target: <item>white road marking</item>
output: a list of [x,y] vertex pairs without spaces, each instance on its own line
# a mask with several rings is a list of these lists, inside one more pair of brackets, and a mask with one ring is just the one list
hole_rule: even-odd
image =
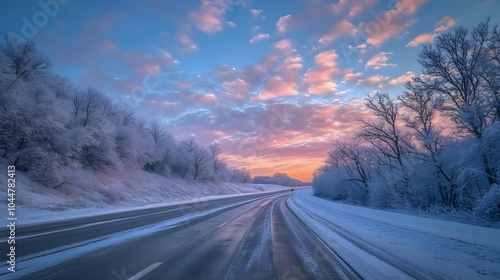
[[157,267],[163,263],[161,262],[157,262],[142,270],[140,272],[129,278],[126,280],[138,280],[145,276],[145,275],[153,270]]
[[218,226],[219,229],[223,227],[229,223],[229,221],[226,222]]

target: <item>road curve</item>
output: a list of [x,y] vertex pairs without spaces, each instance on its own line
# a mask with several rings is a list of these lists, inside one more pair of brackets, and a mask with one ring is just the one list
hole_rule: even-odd
[[[254,196],[249,198],[224,200],[197,205],[193,211],[193,205],[178,205],[172,208],[163,208],[132,215],[102,218],[98,221],[86,220],[82,223],[73,222],[69,225],[65,225],[66,229],[49,227],[42,230],[43,234],[33,230],[26,235],[31,244],[44,243],[32,250],[25,248],[27,262],[29,262],[31,254],[36,255],[29,265],[37,267],[24,274],[0,274],[7,279],[113,279],[117,280],[178,279],[352,279],[360,278],[348,266],[337,259],[332,251],[319,239],[289,210],[285,201],[291,192]],[[91,248],[94,241],[87,244],[77,237],[82,230],[86,240],[95,240],[100,235],[106,235],[112,232],[119,238],[117,231],[138,232],[148,223],[159,223],[191,215],[192,217],[172,226],[160,227],[156,230],[109,246],[96,246],[93,250],[77,253],[80,246],[67,246],[77,241]],[[44,260],[48,261],[63,250],[70,254],[75,251],[74,256],[51,267],[44,264]],[[21,238],[18,247],[24,246]],[[206,214],[197,217],[197,212]]]

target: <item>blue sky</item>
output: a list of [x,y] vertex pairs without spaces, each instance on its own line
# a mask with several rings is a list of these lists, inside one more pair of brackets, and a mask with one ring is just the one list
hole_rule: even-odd
[[491,24],[499,24],[500,1],[446,0],[439,1],[423,0],[332,0],[293,0],[259,1],[255,0],[119,1],[40,0],[3,2],[0,11],[0,30],[34,40],[42,51],[54,62],[53,70],[81,86],[94,85],[117,102],[127,103],[141,118],[160,121],[180,139],[193,135],[206,145],[213,140],[221,142],[226,158],[231,164],[248,168],[254,175],[271,174],[280,170],[309,181],[313,170],[320,165],[333,140],[351,135],[358,125],[357,119],[369,118],[363,104],[363,98],[375,91],[388,92],[395,97],[404,89],[403,84],[421,71],[416,58],[423,44],[432,43],[438,35],[459,25],[470,27],[491,16]]

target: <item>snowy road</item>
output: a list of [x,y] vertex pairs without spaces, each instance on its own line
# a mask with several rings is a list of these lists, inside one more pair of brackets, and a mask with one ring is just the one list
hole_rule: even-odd
[[218,279],[307,279],[358,278],[347,265],[338,259],[329,248],[312,233],[287,207],[285,200],[292,192],[282,192],[274,194],[258,195],[220,200],[215,202],[206,202],[199,205],[188,205],[144,211],[140,213],[114,214],[97,220],[69,221],[63,226],[53,226],[45,225],[43,229],[26,228],[18,241],[19,255],[15,274],[6,273],[6,267],[2,266],[1,279]]
[[359,274],[365,279],[500,279],[500,230],[434,219],[425,218],[336,203],[312,196],[311,188],[298,193],[289,199],[289,206],[310,228]]
[[500,243],[497,242],[500,230],[485,228],[370,209],[335,203],[312,196],[312,189],[296,192],[282,192],[241,196],[137,210],[22,227],[18,231],[16,273],[8,272],[5,265],[0,266],[0,279],[110,279],[114,280],[163,279],[363,279],[500,279]]

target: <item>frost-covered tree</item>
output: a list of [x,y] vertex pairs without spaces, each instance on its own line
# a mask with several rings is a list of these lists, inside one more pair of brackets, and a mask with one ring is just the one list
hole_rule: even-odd
[[[416,148],[415,153],[416,159],[433,166],[436,171],[428,176],[431,178],[427,185],[435,185],[439,190],[440,200],[450,206],[457,207],[457,192],[458,186],[456,181],[449,169],[445,166],[442,157],[443,150],[446,140],[442,133],[442,128],[435,125],[440,113],[439,110],[443,103],[443,99],[433,91],[426,88],[417,83],[407,82],[406,89],[398,99],[404,107],[406,113],[402,114],[402,118],[406,127],[410,128],[413,132]],[[433,200],[432,197],[428,200]]]
[[[458,131],[466,135],[472,135],[481,141],[485,128],[498,121],[498,115],[499,99],[498,94],[500,69],[496,63],[498,36],[496,32],[496,28],[491,31],[488,20],[477,25],[470,31],[463,27],[457,27],[453,31],[441,34],[437,38],[435,44],[424,47],[419,56],[418,62],[423,68],[423,75],[415,78],[413,82],[423,90],[429,90],[443,99],[443,105],[439,108],[456,123]],[[490,185],[498,181],[496,171],[489,161],[493,160],[486,151],[483,156],[484,173]]]
[[29,40],[25,41],[21,41],[8,35],[5,38],[6,45],[1,49],[4,56],[2,60],[6,63],[5,65],[10,73],[13,74],[14,79],[10,80],[7,89],[8,90],[14,86],[17,81],[22,80],[34,79],[37,75],[44,75],[51,66],[51,61],[39,52],[34,42]]
[[201,146],[198,146],[198,147],[194,149],[193,154],[192,162],[193,168],[193,178],[195,181],[198,177],[198,179],[204,175],[209,169],[210,168],[209,161],[209,151],[205,148]]
[[404,156],[409,153],[413,149],[406,136],[401,131],[397,123],[399,120],[400,106],[395,100],[391,99],[387,93],[377,93],[366,98],[366,105],[371,111],[376,119],[367,121],[362,120],[362,129],[358,132],[358,136],[371,144],[376,150],[379,157],[379,163],[387,166],[404,169]]
[[243,168],[244,169],[232,168],[230,169],[229,170],[229,181],[232,182],[243,183],[247,183],[251,181],[251,177],[249,172]]
[[212,175],[212,179],[219,175],[220,171],[222,171],[223,167],[223,162],[220,156],[222,152],[220,145],[218,142],[213,142],[208,146],[208,150],[210,154],[212,163],[211,168],[213,173]]
[[362,191],[367,200],[369,196],[369,183],[373,169],[374,161],[375,159],[373,153],[365,146],[364,148],[359,138],[351,141],[335,141],[333,144],[334,148],[329,151],[326,163],[337,168],[343,168],[345,171],[347,176],[343,180],[351,182]]
[[150,123],[148,131],[156,144],[166,136],[166,132],[165,130],[160,123],[156,121],[155,121],[150,122]]
[[8,36],[0,45],[0,161],[15,164],[18,170],[25,172],[41,185],[57,188],[71,181],[71,174],[83,170],[92,170],[92,172],[111,174],[116,171],[132,169],[141,169],[167,176],[191,177],[196,180],[207,179],[230,180],[235,177],[231,169],[221,159],[221,147],[216,143],[211,145],[206,149],[192,138],[179,143],[165,128],[153,120],[148,127],[146,121],[136,117],[128,107],[116,104],[98,89],[91,86],[80,88],[50,71],[50,61],[40,53],[33,41],[20,41]]

